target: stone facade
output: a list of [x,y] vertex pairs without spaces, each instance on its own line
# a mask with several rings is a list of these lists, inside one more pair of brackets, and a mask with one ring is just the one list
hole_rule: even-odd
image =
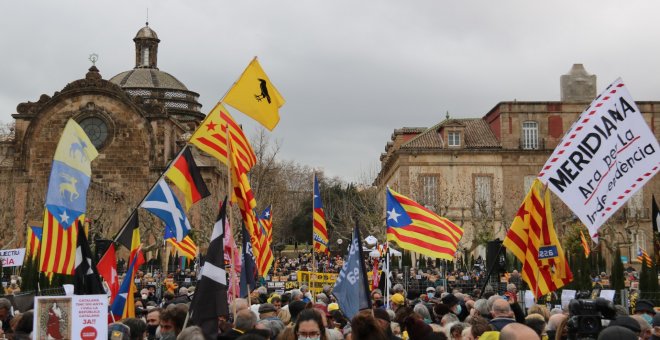
[[[0,247],[16,247],[22,245],[28,225],[41,224],[48,180],[55,150],[67,121],[72,118],[81,124],[99,150],[99,157],[92,162],[92,176],[87,198],[88,216],[92,237],[108,238],[115,234],[171,161],[186,143],[186,139],[201,120],[202,113],[189,114],[185,111],[169,109],[161,100],[134,95],[118,84],[103,79],[98,69],[93,65],[84,78],[69,83],[62,90],[50,95],[42,94],[37,102],[27,102],[18,104],[13,137],[0,141],[0,188],[0,222]],[[188,214],[194,227],[208,229],[213,225],[220,193],[225,192],[226,168],[220,167],[215,160],[193,149],[194,154],[209,189],[214,195],[191,209]],[[162,244],[162,225],[152,216],[142,210],[140,214],[143,240],[148,244]],[[199,229],[203,236],[208,231]],[[154,64],[157,57],[152,54]],[[154,93],[160,88],[152,88]],[[178,119],[185,116],[184,122]]]
[[[570,101],[500,102],[481,118],[459,119],[446,119],[429,128],[404,128],[395,130],[381,157],[381,169],[374,183],[383,193],[386,185],[416,200],[465,228],[465,235],[458,247],[464,251],[485,255],[484,242],[496,238],[502,239],[532,182],[565,133],[595,95],[595,76],[588,75],[580,65],[562,78],[562,93],[578,93],[593,95],[588,101],[575,101],[577,94]],[[638,245],[652,251],[652,235],[650,217],[652,194],[660,188],[660,180],[654,178],[623,208],[608,221],[611,242],[622,247],[622,255],[635,259]],[[660,118],[660,101],[638,101],[637,105],[658,138],[660,133],[655,125]],[[576,222],[570,210],[553,196],[553,214],[560,236],[565,227]],[[577,82],[570,81],[577,71],[577,76],[591,80],[582,83],[587,89],[575,89]]]

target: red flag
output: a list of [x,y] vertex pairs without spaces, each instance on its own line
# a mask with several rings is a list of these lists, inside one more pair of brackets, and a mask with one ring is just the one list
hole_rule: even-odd
[[108,249],[99,261],[97,265],[98,272],[104,279],[107,283],[111,292],[111,304],[119,290],[119,283],[116,264],[117,263],[115,249],[114,244],[110,244]]

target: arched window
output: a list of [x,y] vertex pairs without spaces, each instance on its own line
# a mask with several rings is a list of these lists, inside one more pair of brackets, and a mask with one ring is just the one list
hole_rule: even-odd
[[538,123],[535,121],[524,121],[522,127],[522,148],[528,150],[539,149],[538,127]]

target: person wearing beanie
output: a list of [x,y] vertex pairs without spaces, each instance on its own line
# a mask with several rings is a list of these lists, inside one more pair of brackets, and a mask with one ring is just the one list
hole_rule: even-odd
[[614,325],[616,326],[609,326],[603,329],[599,334],[597,340],[615,340],[634,339],[638,339],[634,332],[624,327]]
[[402,339],[394,335],[390,326],[391,322],[389,314],[385,310],[381,309],[374,309],[373,314],[376,319],[380,324],[381,326],[386,332],[388,339],[393,340],[400,340]]
[[403,295],[398,293],[394,294],[393,294],[390,300],[391,304],[391,309],[396,312],[400,307],[405,305],[405,299]]
[[650,301],[645,299],[641,299],[636,302],[635,307],[634,314],[639,315],[651,325],[653,318],[655,315],[654,304]]

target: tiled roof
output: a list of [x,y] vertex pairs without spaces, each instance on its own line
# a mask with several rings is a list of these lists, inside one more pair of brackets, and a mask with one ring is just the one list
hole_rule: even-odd
[[501,145],[488,125],[482,118],[475,118],[473,119],[451,119],[445,120],[427,129],[401,146],[402,149],[435,148],[444,148],[444,143],[438,132],[441,127],[448,125],[461,125],[465,127],[464,134],[465,149],[500,148]]

